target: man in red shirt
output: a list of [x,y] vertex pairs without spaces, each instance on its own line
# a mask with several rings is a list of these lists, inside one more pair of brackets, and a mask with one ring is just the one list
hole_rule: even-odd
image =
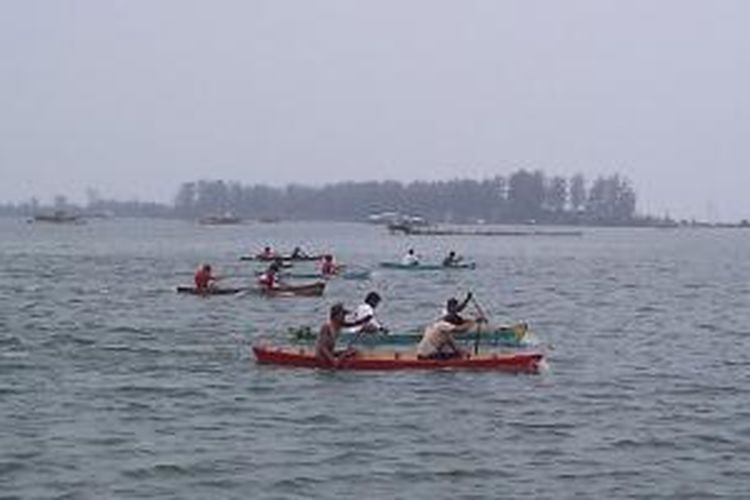
[[333,255],[329,254],[325,254],[323,258],[320,269],[322,276],[331,276],[335,274],[339,271],[338,265],[334,262]]
[[279,280],[278,273],[280,269],[279,261],[273,261],[269,266],[267,270],[262,274],[258,280],[258,282],[262,289],[268,291],[278,287],[279,285]]
[[205,264],[197,270],[194,276],[194,279],[196,290],[200,292],[206,292],[209,288],[217,279],[216,277],[212,275],[211,268],[210,264]]

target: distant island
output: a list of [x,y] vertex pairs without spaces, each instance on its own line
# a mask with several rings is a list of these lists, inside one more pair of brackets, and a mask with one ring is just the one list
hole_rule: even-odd
[[34,199],[26,203],[0,205],[0,214],[31,217],[52,210],[84,217],[88,214],[108,214],[116,216],[181,218],[212,223],[233,223],[242,220],[276,221],[295,220],[371,221],[383,214],[395,214],[422,223],[469,224],[510,224],[598,226],[676,227],[682,225],[732,227],[750,227],[747,219],[735,224],[713,225],[695,221],[676,221],[667,216],[660,217],[637,213],[637,196],[629,180],[618,174],[597,177],[589,182],[580,173],[571,177],[548,176],[541,170],[532,171],[521,169],[506,177],[500,175],[483,180],[461,179],[404,183],[393,181],[343,182],[317,187],[291,185],[281,188],[219,180],[204,180],[183,183],[179,188],[172,204],[100,199],[91,189],[86,207],[68,203],[64,196],[57,196],[51,206],[44,206]]

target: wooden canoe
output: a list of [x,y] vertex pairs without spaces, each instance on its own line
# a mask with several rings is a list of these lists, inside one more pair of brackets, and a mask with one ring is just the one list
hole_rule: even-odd
[[261,294],[271,297],[313,297],[322,296],[326,283],[323,281],[309,284],[299,285],[280,284],[271,289],[261,288],[257,288],[256,291]]
[[[469,354],[465,357],[444,360],[428,359],[418,359],[414,353],[391,351],[381,352],[355,352],[344,359],[338,369],[347,370],[384,370],[467,369],[500,371],[514,373],[538,373],[544,358],[543,354],[538,352],[496,353],[473,355]],[[318,368],[333,368],[316,357],[312,349],[255,345],[253,351],[258,363],[291,367]]]
[[206,295],[233,295],[247,290],[247,288],[211,287],[205,290],[199,290],[193,286],[177,286],[176,289],[177,293],[197,295],[205,296]]

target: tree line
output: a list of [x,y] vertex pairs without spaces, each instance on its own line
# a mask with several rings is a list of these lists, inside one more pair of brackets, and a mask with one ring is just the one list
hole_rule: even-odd
[[0,214],[29,215],[50,208],[93,213],[106,213],[120,216],[197,218],[230,213],[235,216],[254,219],[279,219],[361,221],[373,213],[394,212],[422,217],[432,222],[472,223],[479,221],[490,223],[590,224],[603,225],[645,225],[660,224],[660,219],[636,215],[636,194],[629,180],[618,174],[597,177],[589,182],[581,173],[570,177],[546,175],[542,170],[531,171],[520,169],[507,176],[500,175],[482,180],[460,179],[404,183],[393,181],[345,182],[315,187],[294,184],[279,188],[262,185],[248,185],[220,180],[203,180],[181,184],[172,204],[102,199],[94,190],[87,191],[88,203],[86,207],[78,207],[59,195],[51,206],[45,207],[36,200],[16,205],[0,205]]
[[263,185],[247,185],[219,180],[187,182],[180,186],[174,202],[174,213],[181,217],[199,217],[208,214],[231,213],[241,217],[309,220],[364,220],[372,213],[393,212],[420,216],[430,221],[463,223],[481,221],[492,223],[530,223],[628,225],[640,221],[636,214],[636,195],[628,179],[617,174],[597,177],[590,183],[580,173],[571,177],[555,176],[550,177],[540,170],[532,171],[521,169],[506,177],[500,175],[484,180],[458,179],[443,181],[418,181],[404,184],[396,181],[346,182],[327,185],[319,188],[299,185],[276,188]]

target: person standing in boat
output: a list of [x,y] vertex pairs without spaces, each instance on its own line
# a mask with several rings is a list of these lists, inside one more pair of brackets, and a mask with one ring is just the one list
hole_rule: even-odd
[[413,248],[410,248],[407,252],[402,259],[402,264],[406,266],[418,266],[420,262],[419,263],[419,258],[416,254]]
[[317,359],[334,368],[338,368],[344,359],[352,355],[353,351],[349,349],[338,352],[335,349],[336,342],[338,335],[342,328],[349,327],[356,327],[365,324],[371,320],[371,316],[350,323],[344,320],[349,311],[345,309],[343,303],[336,303],[330,308],[329,319],[321,328],[318,335],[315,351]]
[[207,264],[203,264],[195,273],[194,278],[195,287],[198,292],[205,292],[209,290],[214,284],[218,279],[218,278],[213,275],[211,265]]
[[470,291],[462,304],[455,298],[450,298],[446,304],[446,314],[437,321],[427,326],[424,331],[423,336],[417,347],[417,358],[422,359],[448,359],[465,356],[466,351],[457,344],[454,335],[468,332],[474,330],[479,322],[486,321],[483,317],[476,321],[464,319],[460,314],[473,296]]
[[381,296],[376,292],[372,291],[367,294],[363,303],[358,306],[353,315],[353,321],[355,323],[364,318],[370,318],[369,322],[353,327],[346,328],[347,333],[387,333],[388,329],[383,326],[375,317],[375,309],[381,301]]
[[451,250],[448,254],[444,259],[442,263],[443,267],[452,267],[458,265],[462,259],[462,257],[457,255],[455,251]]

